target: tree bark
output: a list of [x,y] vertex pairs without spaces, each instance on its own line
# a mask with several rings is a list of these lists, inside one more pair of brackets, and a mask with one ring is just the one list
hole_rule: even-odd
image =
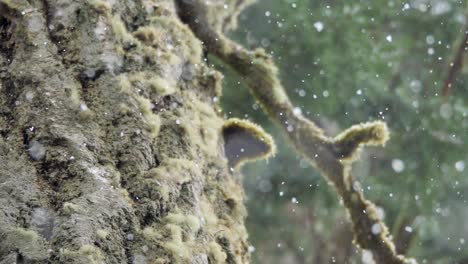
[[[243,203],[244,195],[238,176],[230,171],[224,153],[220,130],[224,121],[213,98],[219,98],[221,75],[205,65],[202,59],[202,44],[178,18],[174,1],[130,0],[90,0],[84,1],[62,0],[0,0],[0,263],[249,263],[246,231],[244,226],[245,210]],[[218,15],[226,29],[234,20],[228,13],[237,14],[244,1],[230,1],[229,12]]]

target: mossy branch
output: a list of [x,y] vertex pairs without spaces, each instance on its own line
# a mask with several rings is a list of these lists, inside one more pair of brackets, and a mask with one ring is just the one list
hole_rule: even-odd
[[246,49],[227,38],[220,31],[220,26],[213,23],[209,18],[210,8],[202,0],[177,0],[179,11],[179,15],[184,22],[188,24],[197,37],[202,41],[209,52],[214,54],[224,62],[232,67],[244,80],[252,93],[260,103],[271,119],[279,125],[298,151],[326,176],[334,185],[350,215],[355,237],[355,243],[361,247],[373,253],[374,258],[377,263],[417,263],[413,259],[409,259],[396,253],[394,244],[390,238],[387,227],[378,216],[375,205],[371,202],[365,199],[360,188],[355,188],[354,180],[350,173],[352,161],[360,146],[367,145],[382,145],[388,140],[388,130],[384,122],[375,122],[357,125],[353,126],[335,138],[330,138],[313,122],[295,111],[278,77],[278,70],[271,58],[262,49],[251,51]]
[[333,145],[336,156],[342,160],[354,161],[357,152],[360,146],[368,145],[379,146],[383,146],[389,138],[389,134],[388,129],[386,123],[379,121],[374,121],[376,122],[371,122],[355,125],[344,131],[333,139]]
[[276,146],[272,137],[268,134],[259,126],[247,120],[243,120],[236,118],[230,118],[223,124],[222,131],[224,143],[225,154],[228,160],[231,170],[238,167],[247,162],[263,159],[266,159],[276,154]]

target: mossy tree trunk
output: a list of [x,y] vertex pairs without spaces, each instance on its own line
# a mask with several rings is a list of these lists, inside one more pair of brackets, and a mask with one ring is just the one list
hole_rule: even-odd
[[[202,45],[178,18],[174,0],[0,0],[0,263],[247,263],[249,258],[244,221],[243,193],[238,177],[230,172],[223,150],[223,139],[220,133],[223,119],[214,99],[220,96],[220,74],[207,67],[202,58]],[[231,17],[220,17],[226,26]]]

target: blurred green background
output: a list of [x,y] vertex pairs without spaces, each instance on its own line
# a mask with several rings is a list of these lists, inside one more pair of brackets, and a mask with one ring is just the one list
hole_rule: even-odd
[[[260,0],[241,15],[238,29],[230,37],[249,48],[262,47],[273,56],[280,69],[282,80],[292,101],[307,116],[318,122],[331,136],[356,123],[380,119],[387,122],[391,130],[391,139],[385,148],[367,148],[361,155],[361,161],[354,165],[354,173],[362,184],[366,196],[379,206],[395,240],[398,251],[418,259],[419,263],[468,263],[468,118],[468,53],[466,44],[468,5],[465,0],[451,0],[375,1]],[[273,135],[279,147],[277,156],[265,162],[258,162],[244,166],[244,184],[247,190],[248,222],[253,263],[372,263],[368,254],[362,254],[352,243],[352,236],[346,214],[333,188],[291,148],[279,131],[267,118],[236,74],[211,57],[211,62],[226,75],[222,103],[227,116],[245,118],[260,124]],[[446,94],[441,95],[447,80],[453,84]],[[465,61],[465,67],[459,67],[452,62]]]

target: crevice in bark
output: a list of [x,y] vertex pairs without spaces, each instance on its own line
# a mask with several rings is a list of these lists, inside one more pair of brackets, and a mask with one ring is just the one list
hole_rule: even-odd
[[[7,138],[11,130],[11,125],[14,119],[14,117],[12,114],[10,109],[8,108],[6,102],[5,104],[6,99],[4,94],[0,94],[0,136],[3,138]],[[3,80],[0,76],[0,87],[4,87]]]
[[221,247],[226,254],[227,256],[226,263],[229,264],[236,264],[236,259],[232,250],[231,245],[228,239],[224,236],[220,236],[217,238],[217,242]]
[[50,10],[48,0],[42,0],[42,4],[44,17],[45,23],[45,29],[47,33],[48,37],[51,41],[51,42],[55,44],[57,43],[53,42],[53,38],[50,29],[50,13],[49,15]]
[[11,20],[10,20],[5,17],[0,16],[0,52],[5,58],[8,66],[10,64],[12,59],[14,55],[13,50],[14,52],[13,46],[14,48],[14,40],[13,36],[12,31],[14,31],[14,25]]
[[[81,196],[82,194],[78,189],[74,192],[64,190],[67,186],[80,181],[73,170],[69,169],[72,161],[60,159],[60,148],[66,153],[66,149],[69,147],[65,138],[50,138],[52,139],[41,138],[41,142],[46,142],[49,149],[49,152],[44,160],[32,162],[36,168],[37,176],[37,183],[47,195],[47,203],[54,212],[58,212],[62,209],[65,202],[68,202]],[[30,140],[35,138],[33,137],[25,136],[26,140],[25,145],[25,152],[28,149]],[[50,151],[53,149],[55,153],[51,154]]]
[[28,86],[33,86],[38,84],[32,80],[28,78],[23,78],[21,79],[10,79],[3,82],[3,88],[5,89],[5,93],[7,96],[7,104],[8,108],[12,110],[14,116],[15,109],[17,108],[18,104],[18,100],[20,96],[23,92],[23,87]]
[[154,113],[160,113],[162,112],[174,110],[179,107],[183,106],[183,104],[182,100],[179,95],[175,94],[169,94],[171,95],[166,95],[161,97],[156,100],[154,104],[155,104],[154,108],[152,109]]

